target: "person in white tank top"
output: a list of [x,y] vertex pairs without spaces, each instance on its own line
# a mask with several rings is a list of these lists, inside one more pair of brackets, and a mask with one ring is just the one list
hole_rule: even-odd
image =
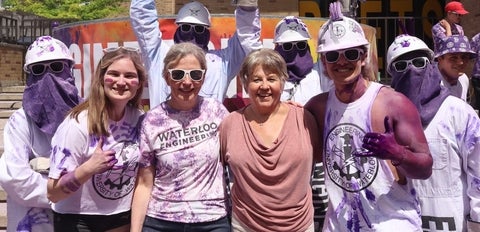
[[330,199],[326,215],[323,231],[391,231],[393,227],[398,231],[421,231],[420,206],[411,179],[426,179],[432,174],[432,159],[421,124],[418,111],[409,99],[389,88],[368,80],[368,64],[367,60],[368,42],[361,27],[356,21],[341,14],[339,2],[330,4],[330,19],[320,28],[317,51],[321,54],[321,61],[328,75],[336,86],[330,92],[313,97],[306,105],[306,109],[313,113],[324,136],[320,141],[323,147],[323,159],[326,176],[326,188]]

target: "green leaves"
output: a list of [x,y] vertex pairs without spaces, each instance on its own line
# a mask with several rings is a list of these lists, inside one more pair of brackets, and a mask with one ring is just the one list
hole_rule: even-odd
[[77,21],[92,20],[96,19],[122,17],[128,16],[129,5],[130,1],[122,0],[93,0],[89,1],[75,0],[4,0],[4,7],[11,11],[19,11],[38,15],[46,18],[59,19],[65,19]]

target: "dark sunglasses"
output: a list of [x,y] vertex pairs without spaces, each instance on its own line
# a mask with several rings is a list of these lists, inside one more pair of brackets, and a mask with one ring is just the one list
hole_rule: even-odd
[[47,63],[40,63],[34,64],[29,67],[30,72],[35,75],[41,75],[45,73],[48,67],[53,73],[59,73],[63,72],[65,66],[69,66],[68,65],[65,61],[60,61],[56,60],[58,61],[54,61]]
[[182,81],[185,77],[187,73],[192,81],[200,81],[202,80],[204,76],[205,70],[199,69],[188,70],[178,69],[169,69],[168,71],[170,75],[170,78],[175,81]]
[[180,28],[182,32],[189,32],[193,29],[196,33],[201,34],[205,32],[205,26],[201,25],[182,24],[181,26],[180,24]]
[[426,65],[430,63],[429,59],[426,57],[418,57],[410,60],[399,60],[392,63],[392,65],[395,71],[398,72],[403,72],[407,69],[409,65],[412,65],[417,68],[422,69],[426,67]]
[[296,46],[298,50],[305,50],[307,47],[307,42],[305,41],[299,41],[295,42],[289,42],[281,43],[282,48],[284,51],[288,51],[292,50],[294,46]]
[[352,49],[348,49],[337,51],[330,51],[325,53],[325,58],[328,63],[334,63],[338,61],[340,57],[341,53],[348,61],[353,62],[359,60],[361,55],[363,55],[364,52],[363,49],[357,48],[350,48]]

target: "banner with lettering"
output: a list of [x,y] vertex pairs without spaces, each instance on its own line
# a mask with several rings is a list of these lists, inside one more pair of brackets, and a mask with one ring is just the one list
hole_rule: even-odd
[[[120,19],[91,21],[63,25],[58,27],[54,30],[54,37],[59,39],[65,43],[73,54],[75,62],[74,69],[73,69],[76,81],[76,85],[83,97],[88,96],[91,79],[94,74],[96,66],[103,55],[103,49],[109,47],[127,46],[132,47],[139,47],[128,18],[118,18]],[[233,15],[212,15],[212,25],[210,29],[211,35],[209,49],[219,49],[227,46],[227,40],[235,33],[235,19]],[[261,38],[264,47],[270,48],[274,47],[273,41],[274,29],[276,25],[283,17],[277,16],[272,17],[262,17],[261,21],[262,25]],[[378,68],[378,61],[375,28],[362,24],[366,37],[370,42],[370,51],[369,57],[373,67],[373,76],[377,76]],[[316,47],[318,31],[326,19],[322,18],[301,18],[308,26],[312,38],[309,43],[315,62],[317,59]],[[164,18],[160,17],[159,21],[163,35],[163,40],[167,43],[173,43],[173,37],[176,27],[175,18]],[[227,92],[227,98],[232,98],[238,95],[245,96],[239,80],[234,80],[230,85]],[[148,108],[148,90],[144,90],[143,102],[146,110]]]

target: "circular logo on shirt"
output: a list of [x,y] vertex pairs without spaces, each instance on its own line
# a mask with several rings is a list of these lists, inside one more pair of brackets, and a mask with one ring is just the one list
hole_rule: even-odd
[[121,198],[129,194],[133,190],[135,183],[136,172],[138,164],[138,144],[131,142],[124,142],[123,147],[115,154],[118,161],[111,169],[99,174],[95,174],[92,179],[92,183],[96,191],[101,197],[112,200]]
[[365,151],[361,146],[365,131],[361,128],[353,124],[347,123],[345,124],[337,124],[327,135],[326,140],[324,165],[330,179],[337,185],[343,189],[350,192],[356,192],[367,188],[373,181],[377,173],[379,164],[377,159],[373,157],[359,157],[354,154]]

